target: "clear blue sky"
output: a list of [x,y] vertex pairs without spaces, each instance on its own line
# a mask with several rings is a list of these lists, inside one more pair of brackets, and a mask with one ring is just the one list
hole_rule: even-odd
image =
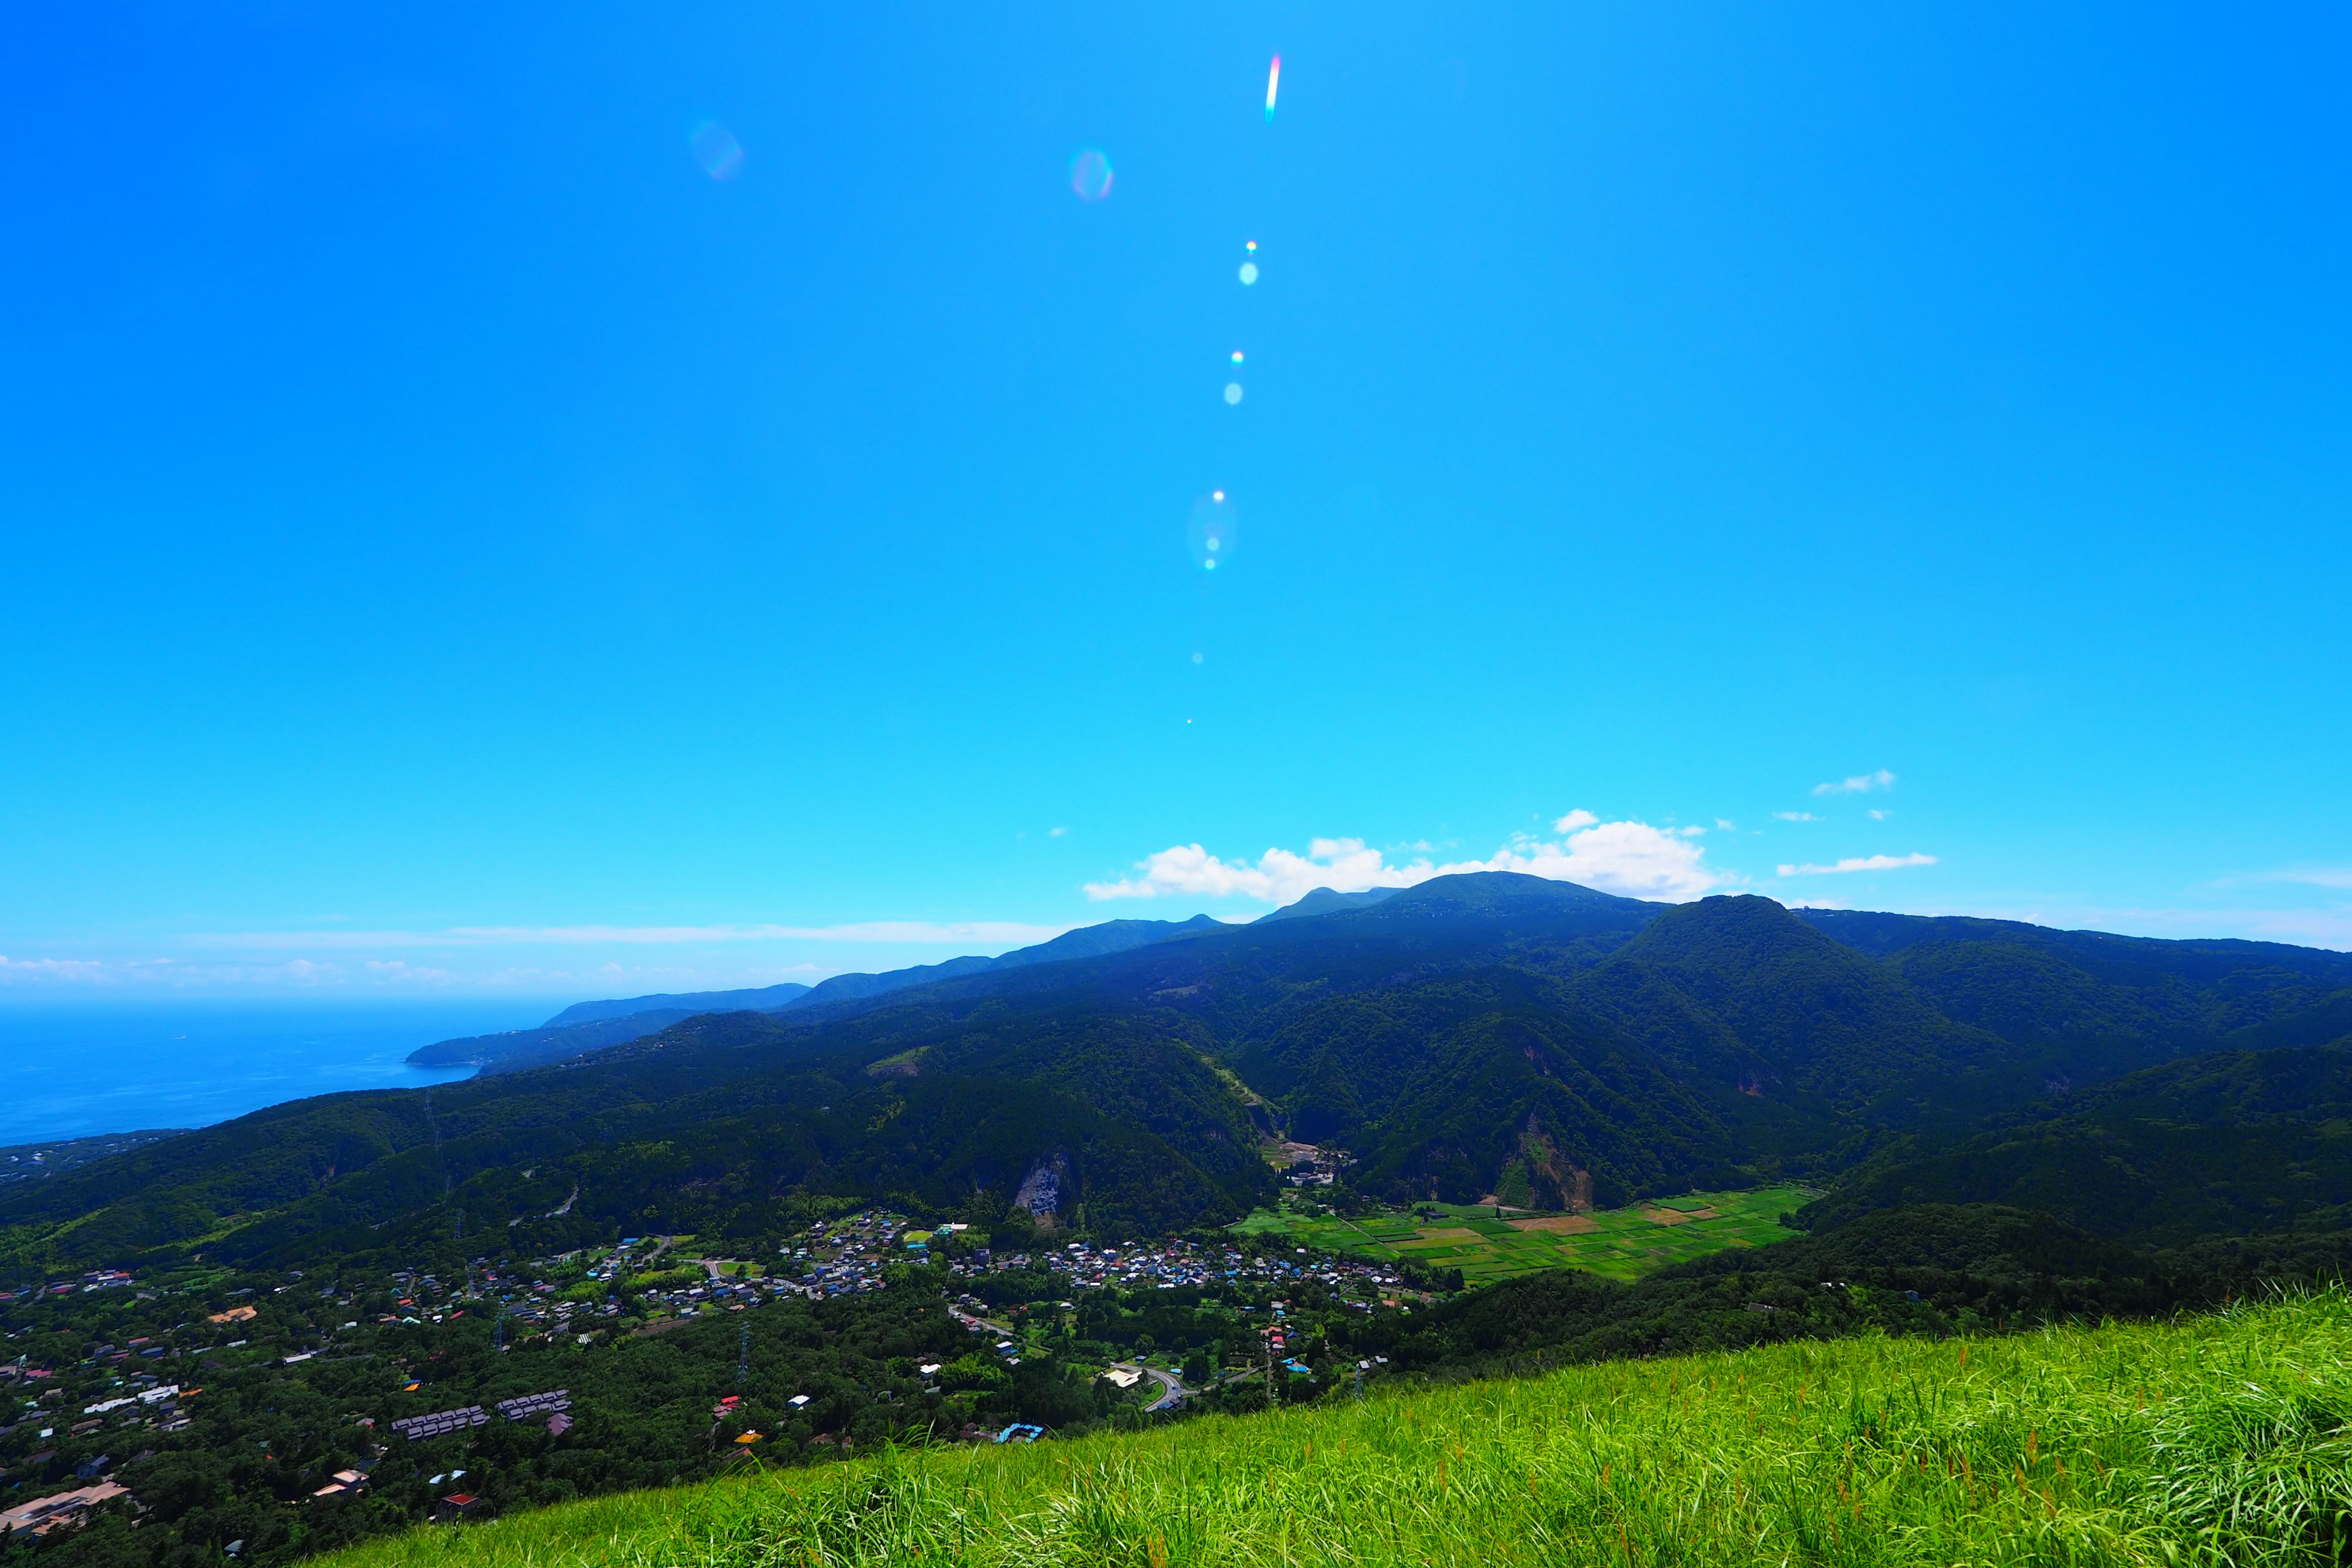
[[[1517,864],[1664,898],[1699,891],[2352,946],[2352,298],[2347,22],[2336,7],[1238,6],[1020,8],[240,5],[26,12],[0,60],[0,996],[479,990],[563,997],[789,978],[934,959],[1113,915],[1245,917],[1320,879],[1354,886],[1454,863]],[[1188,520],[1220,489],[1240,523],[1216,572],[1198,565]],[[1096,149],[1112,172],[1099,201],[1073,191],[1073,159]]]

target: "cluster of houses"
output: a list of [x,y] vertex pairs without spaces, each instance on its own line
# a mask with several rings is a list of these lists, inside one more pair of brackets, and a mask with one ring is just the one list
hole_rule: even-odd
[[0,1304],[42,1297],[60,1297],[104,1289],[135,1288],[137,1282],[129,1272],[118,1269],[98,1269],[89,1271],[76,1279],[58,1280],[11,1288],[0,1288]]
[[1297,1188],[1334,1185],[1346,1166],[1354,1163],[1354,1156],[1341,1150],[1288,1142],[1277,1145],[1269,1156],[1283,1173],[1281,1179],[1286,1185]]
[[390,1424],[393,1431],[413,1442],[424,1440],[465,1429],[487,1425],[490,1418],[488,1413],[477,1405],[395,1420]]
[[[1099,1245],[1084,1242],[993,1258],[986,1248],[957,1251],[949,1273],[969,1280],[1008,1270],[1046,1269],[1066,1277],[1069,1290],[1282,1286],[1307,1279],[1377,1298],[1402,1294],[1394,1266],[1310,1254],[1299,1247],[1291,1255],[1174,1240],[1156,1244]],[[761,1274],[731,1262],[698,1258],[701,1275],[691,1285],[646,1290],[644,1306],[679,1317],[745,1308],[782,1296],[821,1298],[878,1289],[889,1264],[927,1257],[968,1227],[955,1224],[922,1230],[902,1215],[874,1209],[816,1224],[781,1248],[782,1259]],[[460,1280],[405,1269],[391,1277],[395,1297],[379,1324],[440,1322],[496,1312],[504,1339],[533,1331],[566,1334],[625,1310],[619,1300],[564,1300],[540,1273],[551,1260],[505,1272],[479,1262]],[[163,1382],[140,1359],[192,1352],[136,1338],[126,1346],[95,1345],[87,1364],[120,1374],[107,1396],[88,1406],[73,1436],[127,1421],[169,1432],[190,1425],[184,1405],[202,1390]],[[90,1510],[124,1490],[103,1478],[104,1459],[76,1479],[98,1483],[46,1497],[0,1514],[0,1538],[14,1531],[39,1535],[88,1519]],[[630,1238],[590,1264],[586,1277],[614,1297],[628,1276],[658,1263],[673,1238]],[[488,1424],[492,1412],[467,1406],[393,1421],[390,1428],[412,1442]],[[569,1395],[556,1390],[499,1404],[496,1414],[509,1421],[541,1420],[558,1434],[571,1426]],[[26,1288],[17,1297],[126,1288],[137,1283],[122,1270],[97,1270],[78,1279]],[[990,1335],[1001,1361],[1018,1365],[1021,1347],[982,1316],[982,1302],[967,1294],[957,1315],[975,1332]],[[231,1304],[205,1318],[215,1333],[236,1333],[260,1316],[256,1304]],[[339,1473],[311,1494],[320,1499],[356,1494],[367,1485],[367,1466]],[[0,1382],[25,1387],[54,1374],[20,1361],[0,1368]],[[968,1441],[1031,1441],[1032,1428],[965,1433]],[[467,1518],[478,1505],[476,1498],[457,1493],[443,1500],[442,1514]],[[1266,1337],[1277,1358],[1288,1350],[1277,1313]],[[289,1363],[320,1353],[313,1347],[282,1356]],[[353,1299],[330,1290],[320,1294],[350,1306]],[[70,1424],[43,1413],[35,1420]]]
[[880,1288],[886,1264],[910,1257],[927,1257],[934,1242],[969,1228],[959,1225],[943,1226],[935,1231],[910,1228],[906,1218],[877,1209],[830,1221],[820,1221],[783,1248],[785,1279],[809,1297],[831,1296]]
[[[491,1415],[477,1405],[392,1421],[392,1431],[414,1442],[488,1424]],[[551,1431],[560,1432],[570,1426],[568,1412],[571,1406],[567,1390],[557,1390],[499,1401],[495,1411],[511,1424],[546,1415]]]
[[1041,1268],[1069,1275],[1071,1288],[1168,1289],[1252,1283],[1274,1285],[1311,1279],[1334,1289],[1353,1286],[1371,1291],[1394,1291],[1402,1283],[1392,1265],[1307,1253],[1301,1247],[1291,1258],[1249,1254],[1234,1247],[1204,1247],[1187,1241],[1172,1240],[1160,1244],[1103,1245],[1072,1243],[1051,1252],[1013,1254],[1001,1258],[978,1254],[972,1261],[953,1265],[950,1272],[959,1278],[979,1278],[992,1272]]

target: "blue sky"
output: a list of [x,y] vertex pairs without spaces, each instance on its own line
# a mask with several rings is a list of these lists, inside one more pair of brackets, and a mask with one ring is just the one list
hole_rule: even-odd
[[[1182,8],[264,5],[28,14],[1,62],[0,668],[0,997],[488,992],[550,998],[761,982],[990,951],[1110,915],[1246,917],[1301,890],[1505,863],[1658,898],[1739,889],[1806,901],[2352,946],[2352,581],[2346,19],[2329,7],[1187,6]],[[1238,521],[1217,571],[1200,566],[1189,521],[1215,491]],[[1074,159],[1108,159],[1107,195],[1073,190]]]

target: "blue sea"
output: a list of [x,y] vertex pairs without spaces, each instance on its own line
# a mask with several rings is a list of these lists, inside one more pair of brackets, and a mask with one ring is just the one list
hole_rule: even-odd
[[0,1146],[145,1129],[201,1127],[286,1100],[343,1090],[422,1087],[469,1078],[473,1068],[419,1069],[404,1064],[408,1052],[441,1039],[540,1025],[564,1003],[509,998],[492,1002],[341,1005],[0,1005]]

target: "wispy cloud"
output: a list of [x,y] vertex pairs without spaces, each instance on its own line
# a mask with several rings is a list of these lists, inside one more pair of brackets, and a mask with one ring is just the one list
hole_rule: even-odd
[[1771,814],[1775,819],[1790,822],[1812,822],[1820,820],[1813,813],[1800,811],[1780,811]]
[[1437,876],[1477,871],[1507,870],[1572,882],[1629,896],[1670,900],[1694,899],[1731,879],[1704,865],[1704,847],[1694,842],[1703,827],[1663,828],[1636,821],[1604,822],[1580,808],[1554,821],[1555,840],[1521,836],[1486,859],[1438,864],[1425,858],[1391,865],[1382,852],[1356,838],[1315,838],[1305,854],[1275,847],[1255,860],[1223,858],[1197,844],[1171,846],[1136,863],[1137,877],[1085,885],[1087,897],[1097,900],[1186,896],[1214,898],[1242,897],[1273,904],[1286,904],[1319,887],[1344,892],[1412,886]]
[[1848,794],[1859,794],[1889,789],[1896,783],[1896,774],[1883,768],[1872,773],[1850,776],[1841,781],[1820,784],[1813,787],[1812,794],[1818,796]]
[[0,987],[137,993],[253,990],[376,995],[475,991],[531,995],[604,990],[707,990],[770,984],[783,980],[815,981],[838,971],[812,963],[710,966],[590,964],[576,968],[511,963],[485,969],[354,954],[344,957],[296,957],[274,961],[184,960],[169,956],[24,960],[0,956]]
[[818,927],[772,925],[646,926],[583,925],[549,927],[497,926],[448,928],[437,931],[310,931],[193,933],[180,940],[200,949],[268,950],[340,950],[549,945],[665,945],[785,941],[921,945],[1028,945],[1062,934],[1069,926],[996,921],[945,922],[879,921]]
[[106,966],[101,961],[46,959],[15,960],[0,953],[0,984],[29,981],[82,983],[102,981]]
[[299,959],[266,963],[184,963],[171,958],[12,960],[0,956],[0,985],[64,985],[95,990],[131,987],[187,988],[223,985],[308,988],[345,981],[352,973],[341,963]]
[[1887,870],[1938,864],[1937,857],[1916,853],[1905,856],[1878,855],[1842,858],[1831,864],[1781,864],[1777,868],[1777,874],[1781,877],[1828,875]]
[[2352,868],[2294,868],[2266,872],[2235,874],[2214,879],[2216,887],[2261,885],[2297,885],[2338,889],[2352,889]]

